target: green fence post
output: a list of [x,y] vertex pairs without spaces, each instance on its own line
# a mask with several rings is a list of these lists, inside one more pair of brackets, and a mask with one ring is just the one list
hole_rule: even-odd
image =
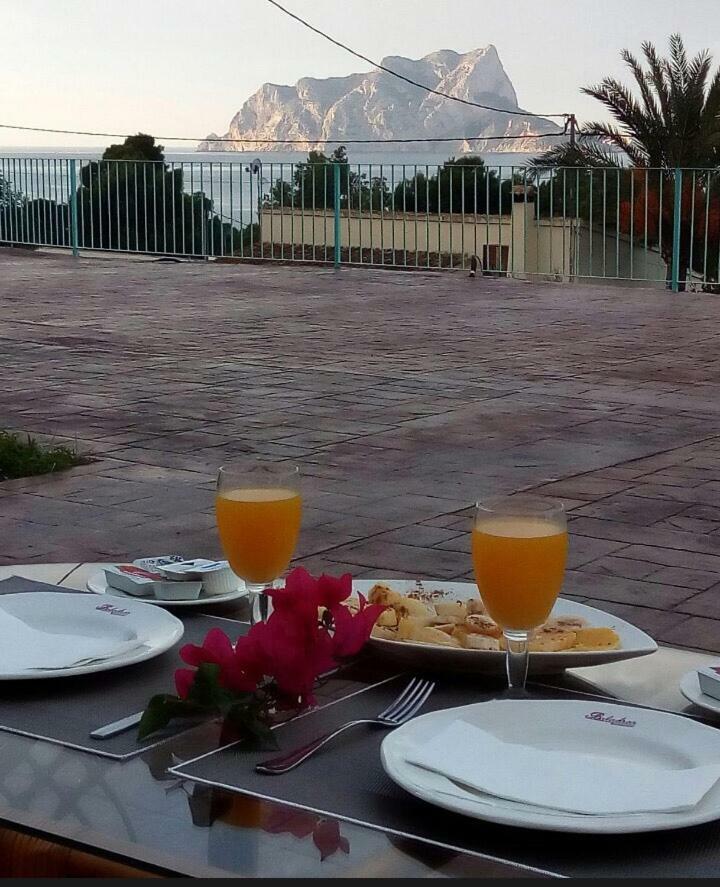
[[77,199],[77,185],[76,162],[75,158],[69,161],[69,192],[68,199],[71,243],[72,253],[74,257],[79,257],[78,238]]
[[673,211],[674,215],[673,222],[673,244],[671,273],[672,287],[672,292],[678,292],[679,288],[681,221],[682,185],[682,169],[676,168],[674,172],[674,202]]
[[334,267],[339,270],[341,261],[340,234],[341,229],[340,218],[340,163],[333,163],[334,173]]

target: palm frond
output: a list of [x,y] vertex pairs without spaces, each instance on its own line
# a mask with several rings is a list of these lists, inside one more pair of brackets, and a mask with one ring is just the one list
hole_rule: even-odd
[[661,122],[661,113],[656,100],[650,88],[650,82],[645,72],[636,57],[627,50],[623,50],[621,54],[622,59],[632,72],[642,97],[646,113],[657,122]]
[[613,78],[606,78],[598,85],[581,88],[581,92],[596,99],[606,106],[621,124],[629,125],[639,110],[638,106],[629,89]]
[[620,168],[622,165],[617,158],[616,154],[602,147],[597,141],[591,140],[582,132],[573,146],[569,142],[554,146],[531,161],[531,166],[540,169],[550,167],[584,167],[603,168],[607,167]]
[[627,155],[635,166],[648,166],[648,156],[639,142],[612,125],[602,122],[591,122],[583,125],[583,137],[588,138],[594,138],[605,144],[612,145],[621,152]]
[[659,57],[653,44],[645,41],[642,45],[642,50],[649,68],[647,76],[658,97],[664,123],[666,127],[670,127],[672,118],[670,92],[668,86],[665,63]]
[[689,79],[689,72],[687,56],[682,38],[680,34],[676,33],[670,36],[669,40],[670,54],[670,58],[667,63],[667,68],[671,83],[678,92],[682,92]]

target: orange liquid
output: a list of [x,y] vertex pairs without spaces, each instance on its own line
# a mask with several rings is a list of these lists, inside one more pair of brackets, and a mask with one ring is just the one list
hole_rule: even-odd
[[249,583],[255,584],[268,583],[282,575],[288,566],[296,545],[301,519],[301,497],[296,491],[289,489],[248,488],[224,491],[216,497],[216,517],[221,542],[226,556],[234,572]]
[[553,523],[539,518],[511,516],[492,516],[478,520],[472,532],[472,552],[475,575],[480,595],[490,616],[504,629],[529,630],[541,625],[548,617],[561,588],[568,548],[568,531]]

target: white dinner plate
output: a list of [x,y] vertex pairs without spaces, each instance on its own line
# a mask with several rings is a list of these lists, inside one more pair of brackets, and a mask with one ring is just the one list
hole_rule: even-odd
[[118,589],[108,586],[104,571],[100,571],[91,576],[87,581],[86,586],[89,591],[100,595],[105,594],[125,600],[131,600],[163,607],[189,607],[206,606],[212,604],[232,601],[247,595],[247,590],[242,579],[235,590],[219,595],[208,595],[202,592],[198,599],[188,600],[162,600],[154,597],[131,595]]
[[[572,615],[583,617],[592,626],[613,628],[620,638],[620,645],[617,649],[598,651],[531,652],[529,658],[529,673],[534,674],[546,674],[559,672],[567,668],[586,667],[629,659],[654,653],[658,645],[649,635],[619,617],[590,606],[559,598],[553,608],[551,616]],[[372,638],[367,642],[372,647],[410,668],[503,673],[505,666],[505,653],[501,651],[483,651]],[[445,582],[440,580],[423,580],[422,587],[427,593],[438,590],[445,593],[445,600],[467,600],[478,597],[477,586],[472,583]],[[403,595],[417,589],[417,581],[408,579],[379,579],[353,580],[353,591],[367,596],[374,584],[381,582]]]
[[720,700],[714,698],[702,692],[700,688],[697,671],[693,670],[685,674],[681,680],[680,685],[680,690],[687,699],[696,705],[708,711],[718,714],[720,714]]
[[[720,781],[714,785],[695,807],[686,811],[596,815],[569,813],[502,799],[463,787],[442,775],[408,763],[406,758],[411,748],[426,742],[458,718],[467,721],[506,741],[517,738],[522,744],[607,758],[632,766],[636,763],[661,769],[682,769],[720,763],[720,731],[686,717],[655,710],[635,708],[601,701],[551,700],[496,700],[423,714],[389,733],[383,741],[381,749],[382,764],[390,778],[411,794],[430,803],[474,818],[502,824],[554,831],[592,833],[629,833],[673,829],[720,819]],[[597,731],[588,730],[588,715],[599,713],[614,720],[625,719],[624,725],[591,718]],[[541,706],[542,715],[530,717],[529,706]]]
[[[33,645],[15,651],[8,644],[0,650],[0,680],[41,679],[79,675],[115,669],[147,660],[160,655],[180,640],[184,631],[183,623],[167,611],[145,606],[136,600],[118,601],[102,600],[84,593],[29,592],[0,596],[0,608],[13,619],[23,622]],[[99,649],[92,661],[68,667],[47,667],[46,657],[54,654],[60,646],[71,646],[74,638],[76,644],[91,642]],[[105,659],[101,659],[103,642],[117,652]],[[36,665],[33,661],[33,650],[37,650]]]

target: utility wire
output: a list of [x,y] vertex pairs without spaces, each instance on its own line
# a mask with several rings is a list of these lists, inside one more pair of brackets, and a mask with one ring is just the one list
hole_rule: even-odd
[[[436,137],[375,139],[317,139],[313,138],[299,139],[235,138],[220,137],[214,138],[184,137],[161,135],[155,136],[156,139],[168,142],[188,141],[193,142],[265,144],[295,144],[299,145],[318,144],[336,144],[340,145],[357,144],[373,144],[451,142],[472,140],[483,141],[498,140],[502,141],[535,138],[563,137],[564,132],[542,134],[534,133],[515,135]],[[0,129],[9,129],[25,131],[113,138],[130,138],[131,134],[88,131],[79,131],[17,125],[0,123]]]
[[572,116],[566,113],[546,114],[538,114],[526,111],[497,108],[447,94],[407,77],[379,63],[360,53],[309,23],[298,15],[287,9],[275,0],[266,0],[272,5],[310,30],[356,57],[381,70],[418,88],[446,99],[481,109],[502,113],[542,118],[554,117],[567,118]]

